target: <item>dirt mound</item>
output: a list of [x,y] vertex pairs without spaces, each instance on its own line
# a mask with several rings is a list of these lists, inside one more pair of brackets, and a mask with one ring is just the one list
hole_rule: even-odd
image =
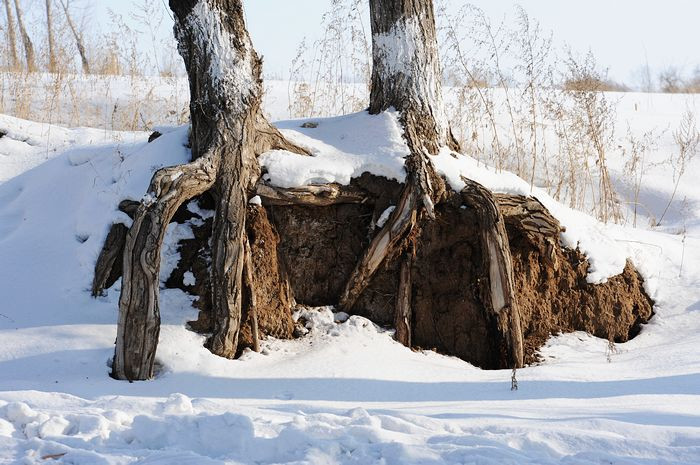
[[[352,183],[369,194],[366,202],[322,207],[282,206],[250,206],[248,212],[248,237],[251,244],[259,324],[262,334],[289,339],[293,334],[292,310],[295,305],[319,306],[337,304],[344,285],[370,239],[378,219],[398,193],[400,184],[364,174]],[[538,348],[553,334],[580,330],[617,342],[624,342],[635,336],[653,313],[653,303],[644,291],[642,278],[629,262],[621,274],[598,286],[586,283],[588,263],[580,251],[562,248],[559,244],[560,225],[538,201],[526,197],[498,195],[496,201],[505,221],[514,268],[516,296],[521,312],[526,362],[536,362]],[[477,220],[474,213],[463,205],[460,195],[456,193],[436,207],[436,221],[425,221],[415,239],[418,246],[411,270],[413,286],[411,327],[414,347],[434,350],[459,357],[484,369],[507,368],[507,356],[496,322],[487,313],[484,306],[489,278],[483,262]],[[209,219],[195,229],[195,238],[180,243],[182,260],[166,284],[198,295],[199,320],[190,324],[196,331],[211,332],[208,261],[211,224]],[[398,280],[397,260],[390,260],[376,275],[353,309],[354,313],[368,317],[380,326],[393,326]],[[240,349],[250,347],[252,340],[249,316],[244,313]],[[196,276],[195,285],[185,286],[182,278],[187,270]]]

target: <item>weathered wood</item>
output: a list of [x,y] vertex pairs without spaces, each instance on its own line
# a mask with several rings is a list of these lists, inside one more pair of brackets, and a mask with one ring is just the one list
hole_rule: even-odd
[[103,294],[104,290],[112,286],[122,276],[122,260],[128,229],[124,224],[118,223],[112,225],[97,260],[95,267],[91,293],[94,298]]
[[520,311],[515,295],[510,248],[503,217],[497,206],[492,193],[476,182],[463,178],[466,185],[461,194],[462,198],[466,205],[474,211],[478,219],[480,227],[484,264],[489,271],[488,285],[484,292],[484,303],[488,310],[496,319],[501,336],[506,347],[511,366],[517,368],[523,366],[524,353]]
[[405,346],[410,348],[412,345],[412,330],[411,326],[412,312],[412,284],[411,269],[413,257],[413,253],[407,253],[402,259],[399,274],[399,284],[396,302],[395,316],[396,340]]
[[119,314],[116,346],[111,375],[116,379],[135,380],[145,380],[153,377],[156,351],[160,327],[159,291],[160,250],[167,226],[179,206],[187,200],[206,191],[213,185],[216,178],[216,165],[211,156],[205,156],[189,164],[161,169],[153,177],[149,190],[136,213],[132,226],[127,235],[123,260],[123,281],[119,304]]
[[334,183],[311,185],[292,188],[283,188],[258,182],[256,189],[256,193],[262,200],[265,205],[276,205],[280,206],[289,205],[322,206],[327,206],[339,204],[354,203],[366,203],[369,199],[366,191],[350,186],[346,186]]
[[552,272],[558,270],[557,249],[560,245],[558,239],[561,233],[565,230],[540,201],[532,197],[504,194],[494,194],[494,198],[507,224],[517,224],[530,243],[538,249]]

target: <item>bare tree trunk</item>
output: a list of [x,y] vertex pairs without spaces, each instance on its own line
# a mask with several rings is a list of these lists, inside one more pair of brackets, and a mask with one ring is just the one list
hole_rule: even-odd
[[19,61],[17,52],[17,48],[15,30],[15,22],[13,13],[10,5],[9,0],[4,0],[5,7],[7,18],[8,44],[8,51],[10,59],[9,67],[12,71],[16,71],[19,67]]
[[261,63],[253,47],[245,25],[241,0],[170,0],[170,6],[175,15],[175,35],[189,75],[192,125],[191,140],[193,161],[186,165],[159,170],[153,177],[149,191],[136,214],[125,245],[118,333],[112,376],[120,379],[139,380],[152,378],[160,323],[158,296],[160,250],[166,227],[178,207],[185,201],[210,189],[216,198],[216,212],[212,242],[212,295],[214,331],[207,345],[213,353],[230,359],[236,355],[242,314],[243,272],[245,263],[246,215],[249,193],[254,193],[260,173],[257,156],[273,148],[304,152],[286,141],[264,117],[260,109],[262,96]]
[[30,73],[36,71],[36,65],[35,60],[34,49],[33,45],[24,25],[22,17],[23,16],[21,8],[19,4],[19,0],[14,0],[15,7],[17,16],[17,21],[23,43],[25,54],[27,69]]
[[57,64],[55,44],[54,34],[53,27],[53,17],[51,9],[51,0],[46,0],[45,3],[46,9],[47,29],[47,33],[49,53],[48,71],[51,73],[57,72]]
[[74,24],[68,9],[68,5],[62,0],[61,0],[61,4],[63,8],[65,15],[67,23],[75,39],[78,51],[81,58],[82,68],[85,74],[90,74],[90,68],[82,38]]
[[430,154],[435,155],[443,145],[458,150],[458,144],[452,135],[443,104],[441,78],[434,11],[432,0],[370,0],[370,8],[373,46],[373,63],[369,113],[377,114],[392,107],[401,112],[404,128],[410,132],[405,135],[412,151],[423,148]]

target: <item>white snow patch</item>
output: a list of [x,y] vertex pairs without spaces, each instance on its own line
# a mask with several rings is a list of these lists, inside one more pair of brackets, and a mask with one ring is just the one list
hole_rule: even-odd
[[376,226],[380,228],[384,226],[393,212],[395,210],[396,206],[390,206],[384,210],[378,219],[376,223]]
[[273,185],[284,187],[294,187],[318,183],[328,183],[335,182],[346,185],[354,178],[368,172],[401,182],[405,179],[404,158],[410,153],[403,139],[397,113],[389,111],[378,115],[370,115],[366,112],[339,117],[324,119],[322,125],[315,129],[299,128],[299,121],[291,121],[279,123],[282,133],[293,142],[309,150],[313,156],[304,156],[281,150],[276,150],[265,153],[259,159],[261,165],[267,169],[268,179]]
[[187,286],[191,286],[195,285],[196,281],[195,277],[192,272],[188,271],[183,274],[183,284]]

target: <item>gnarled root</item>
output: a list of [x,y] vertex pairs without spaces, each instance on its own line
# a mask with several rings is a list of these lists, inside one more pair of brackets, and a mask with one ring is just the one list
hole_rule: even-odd
[[160,169],[154,174],[147,194],[136,211],[133,224],[127,235],[123,260],[123,282],[119,305],[118,331],[112,373],[113,378],[131,380],[144,380],[152,378],[160,326],[159,291],[160,250],[167,226],[178,207],[187,200],[206,191],[213,185],[216,178],[216,165],[210,156],[205,156],[188,164]]
[[523,338],[520,312],[515,294],[512,264],[509,243],[502,214],[496,204],[492,193],[476,182],[463,178],[466,185],[461,194],[464,203],[476,213],[480,226],[484,264],[489,273],[488,286],[484,291],[484,303],[488,312],[495,317],[498,323],[498,328],[505,343],[510,366],[517,368],[523,366]]
[[434,205],[441,199],[445,192],[444,182],[436,173],[426,152],[422,150],[413,153],[406,159],[406,169],[408,173],[406,183],[401,193],[398,204],[383,227],[372,240],[362,257],[353,271],[341,296],[339,304],[341,308],[350,311],[359,297],[369,284],[374,275],[386,258],[399,252],[402,241],[414,227],[421,212],[421,206],[430,218],[434,218]]

